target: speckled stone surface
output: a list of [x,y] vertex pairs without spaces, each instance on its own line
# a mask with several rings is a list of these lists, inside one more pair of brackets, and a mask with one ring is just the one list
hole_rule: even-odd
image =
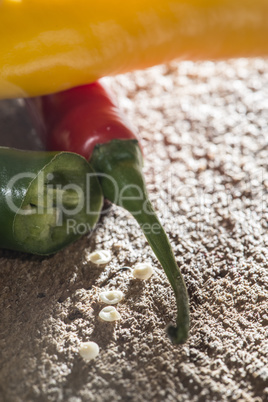
[[[166,325],[175,319],[176,309],[171,287],[139,229],[129,214],[114,206],[102,218],[95,232],[48,259],[0,250],[0,397],[4,402],[37,401],[101,401],[264,401],[268,399],[268,302],[268,172],[268,62],[260,59],[227,62],[175,63],[105,80],[117,96],[123,110],[139,131],[145,155],[145,174],[152,201],[169,236],[188,288],[191,308],[191,329],[189,341],[183,346],[173,347],[165,333]],[[117,288],[125,293],[125,298],[117,307],[122,317],[120,322],[113,323],[101,322],[97,315],[103,306],[98,300],[99,292]],[[23,114],[5,101],[1,106],[0,132],[5,144],[26,125]],[[155,273],[149,280],[143,282],[132,278],[131,271],[123,268],[145,260],[154,265]],[[87,251],[108,248],[114,257],[105,267],[94,266],[86,260]],[[93,340],[100,345],[100,356],[87,363],[78,355],[79,343]],[[15,113],[22,119],[19,130],[14,128]],[[24,138],[32,142],[31,136],[25,134]]]

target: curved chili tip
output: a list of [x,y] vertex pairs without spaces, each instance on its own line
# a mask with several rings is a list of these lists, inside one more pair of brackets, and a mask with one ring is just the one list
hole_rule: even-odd
[[70,151],[79,153],[89,159],[99,178],[105,197],[114,203],[128,210],[138,222],[149,243],[165,272],[175,293],[177,305],[177,318],[176,327],[170,327],[167,332],[173,342],[179,344],[185,342],[188,336],[189,326],[189,306],[187,293],[184,281],[174,256],[170,243],[164,230],[160,223],[149,199],[142,171],[143,160],[142,153],[134,131],[124,118],[110,95],[100,82],[90,84],[40,98],[44,121],[46,139],[48,149]]
[[189,307],[187,291],[182,275],[178,266],[168,238],[157,216],[149,199],[142,171],[143,159],[137,140],[113,140],[105,144],[100,144],[95,147],[90,162],[98,175],[105,197],[115,204],[128,210],[138,222],[147,240],[164,270],[174,291],[177,305],[177,315],[176,326],[170,326],[167,331],[169,336],[173,343],[178,344],[184,343],[187,339],[190,325],[189,316]]

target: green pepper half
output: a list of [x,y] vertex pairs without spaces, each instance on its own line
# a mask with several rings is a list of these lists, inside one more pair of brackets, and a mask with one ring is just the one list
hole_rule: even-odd
[[97,178],[93,169],[87,161],[79,155],[67,152],[46,152],[24,151],[0,147],[0,247],[37,254],[46,255],[54,253],[92,229],[98,220],[103,202],[102,191]]

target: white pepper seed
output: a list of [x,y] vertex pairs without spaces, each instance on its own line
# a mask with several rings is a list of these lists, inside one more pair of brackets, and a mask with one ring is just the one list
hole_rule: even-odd
[[87,261],[89,261],[97,265],[104,265],[108,263],[111,259],[112,258],[111,254],[109,250],[98,250],[91,253],[86,257],[87,259]]
[[152,276],[153,272],[153,268],[150,264],[146,263],[140,263],[136,265],[132,273],[135,278],[145,280],[149,279]]
[[119,313],[116,309],[116,308],[112,306],[108,306],[106,307],[105,307],[100,311],[99,316],[102,320],[110,322],[120,320],[121,318],[120,314]]
[[83,359],[88,361],[94,359],[99,353],[99,347],[97,343],[91,341],[89,342],[84,342],[80,344],[79,353]]
[[100,301],[101,301],[106,304],[115,304],[119,303],[122,299],[124,295],[121,291],[111,290],[113,291],[109,291],[101,292],[99,296]]

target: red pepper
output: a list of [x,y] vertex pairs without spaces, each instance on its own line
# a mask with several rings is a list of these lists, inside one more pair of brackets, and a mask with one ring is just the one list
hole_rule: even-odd
[[69,90],[42,97],[42,111],[46,128],[46,139],[48,149],[59,150],[69,150],[77,153],[88,159],[91,157],[96,144],[102,144],[110,141],[114,139],[136,139],[136,136],[121,112],[112,99],[105,88],[98,82],[87,85],[73,88]]
[[163,267],[175,293],[177,304],[177,327],[170,326],[167,332],[174,343],[184,343],[188,337],[189,323],[189,312],[187,291],[182,276],[178,267],[167,236],[157,217],[149,200],[142,171],[143,160],[142,153],[135,134],[126,121],[106,90],[99,82],[95,83],[75,88],[60,93],[44,96],[39,99],[43,115],[48,149],[53,150],[69,151],[79,153],[88,159],[97,173],[105,196],[109,200],[126,209],[133,215],[141,227],[156,256]]

